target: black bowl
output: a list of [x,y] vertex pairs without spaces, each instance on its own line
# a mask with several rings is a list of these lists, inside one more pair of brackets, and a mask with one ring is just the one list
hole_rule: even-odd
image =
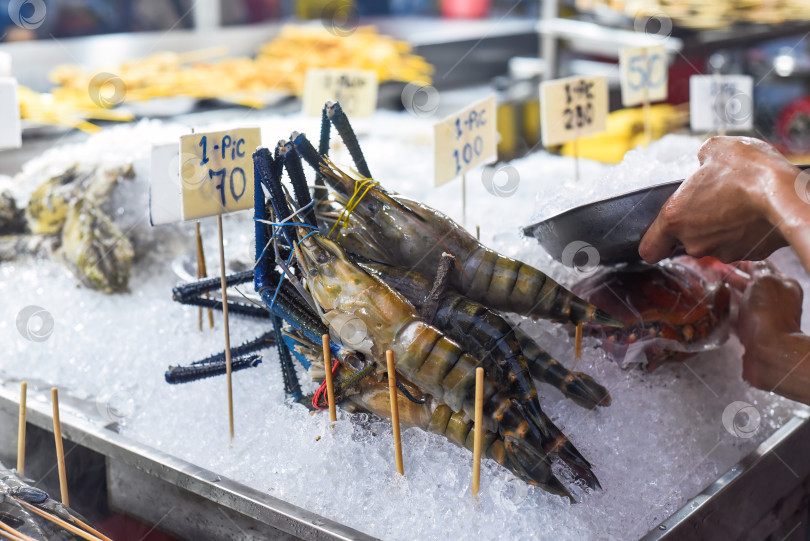
[[524,227],[523,231],[526,236],[534,236],[547,252],[557,260],[570,265],[574,262],[562,260],[566,246],[575,253],[588,245],[593,246],[598,254],[599,264],[608,264],[639,261],[638,247],[641,239],[669,197],[676,191],[683,181],[677,180],[648,187],[577,207],[535,224]]

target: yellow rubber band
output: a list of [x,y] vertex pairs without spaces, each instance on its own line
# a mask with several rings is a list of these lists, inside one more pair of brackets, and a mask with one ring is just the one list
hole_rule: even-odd
[[346,179],[355,180],[354,192],[343,208],[340,215],[331,229],[327,237],[331,237],[337,228],[347,227],[351,214],[360,203],[365,195],[374,187],[380,183],[370,178],[365,178],[353,179],[344,173],[338,168],[327,157],[323,157],[328,166]]

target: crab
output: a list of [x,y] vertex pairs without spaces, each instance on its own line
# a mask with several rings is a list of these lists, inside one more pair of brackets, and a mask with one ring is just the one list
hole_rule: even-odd
[[598,338],[606,352],[624,367],[638,363],[652,371],[668,361],[684,361],[699,352],[717,348],[727,340],[731,293],[729,286],[721,278],[716,265],[725,265],[718,261],[698,260],[688,257],[681,257],[655,265],[635,264],[603,269],[576,284],[573,291],[592,304],[611,313],[626,325],[618,330],[592,325],[585,328],[584,335]]

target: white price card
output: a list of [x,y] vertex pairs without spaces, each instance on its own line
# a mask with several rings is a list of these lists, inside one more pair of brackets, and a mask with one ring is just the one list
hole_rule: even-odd
[[754,104],[753,99],[753,77],[745,75],[721,75],[695,75],[690,78],[690,122],[692,131],[747,131],[753,129]]
[[184,221],[251,208],[254,204],[254,170],[252,154],[261,144],[260,128],[241,128],[226,131],[190,134],[181,137],[179,162],[182,194],[182,213]]
[[9,77],[0,77],[0,149],[7,148],[20,148],[22,145],[20,111],[18,91],[18,85],[16,79]]
[[309,69],[306,73],[305,83],[302,101],[304,114],[308,116],[321,116],[324,105],[327,101],[338,101],[343,109],[349,117],[358,117],[371,116],[376,109],[378,89],[378,79],[375,71],[354,69]]
[[0,77],[11,77],[11,62],[12,62],[10,54],[0,51]]
[[540,88],[541,128],[543,142],[546,147],[555,146],[574,139],[595,134],[605,130],[608,111],[608,89],[605,77],[585,77],[575,76],[542,83]]
[[152,226],[178,222],[182,220],[182,194],[180,177],[179,142],[169,144],[153,145],[151,151],[149,186],[149,219]]
[[668,95],[668,57],[664,47],[659,45],[647,47],[630,47],[622,48],[620,52],[620,74],[622,102],[625,107],[630,107],[646,102],[654,102],[666,100]]
[[434,131],[435,186],[437,187],[465,173],[477,165],[493,160],[497,157],[497,112],[494,94],[435,124]]

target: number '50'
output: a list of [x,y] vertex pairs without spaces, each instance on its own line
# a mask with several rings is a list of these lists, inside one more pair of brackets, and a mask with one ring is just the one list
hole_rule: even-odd
[[642,55],[631,58],[629,62],[628,73],[628,83],[631,89],[635,91],[640,90],[645,87],[652,89],[659,88],[664,82],[666,71],[666,66],[664,58],[659,54],[654,54],[646,57]]

